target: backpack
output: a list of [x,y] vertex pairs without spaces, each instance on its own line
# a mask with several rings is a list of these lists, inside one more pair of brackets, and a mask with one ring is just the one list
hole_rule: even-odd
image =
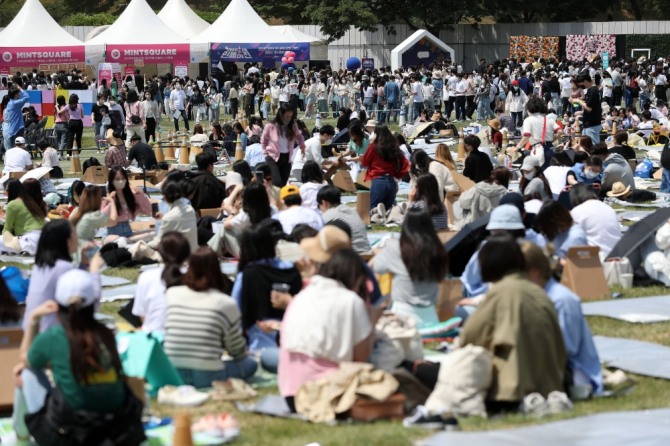
[[29,278],[25,276],[21,269],[15,266],[8,266],[0,269],[0,274],[12,296],[17,302],[21,303],[25,302],[28,291],[30,280]]

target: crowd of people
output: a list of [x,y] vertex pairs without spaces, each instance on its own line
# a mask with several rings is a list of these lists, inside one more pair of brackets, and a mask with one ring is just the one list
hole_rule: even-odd
[[[437,306],[452,259],[439,236],[486,217],[487,237],[467,259],[461,278],[463,296],[455,312],[462,320],[460,347],[477,346],[493,355],[490,383],[484,390],[487,411],[536,411],[538,398],[558,411],[568,410],[575,387],[595,396],[604,390],[600,362],[577,295],[558,281],[570,247],[593,245],[606,256],[622,236],[616,214],[602,199],[606,196],[634,201],[647,199],[649,192],[636,190],[631,166],[636,154],[626,143],[630,131],[662,135],[667,122],[665,64],[613,61],[606,71],[596,62],[503,60],[489,65],[484,61],[473,74],[445,65],[349,72],[342,70],[263,72],[253,65],[246,68],[241,89],[237,80],[145,78],[138,73],[110,86],[77,75],[48,77],[36,72],[13,80],[3,108],[9,144],[5,157],[5,172],[25,171],[34,167],[13,121],[25,102],[25,88],[48,88],[67,81],[98,91],[93,113],[96,135],[110,144],[105,159],[110,174],[104,188],[75,181],[65,197],[55,193],[50,179],[6,180],[2,253],[35,255],[23,317],[5,287],[0,286],[0,324],[24,328],[21,361],[16,367],[15,428],[21,437],[56,435],[44,420],[56,416],[88,441],[127,437],[130,444],[142,436],[138,403],[127,386],[112,332],[93,317],[100,301],[102,268],[120,261],[158,264],[140,274],[132,310],[144,331],[162,333],[165,353],[185,384],[202,389],[229,378],[250,379],[260,367],[278,376],[279,391],[294,412],[301,387],[336,372],[344,362],[369,362],[378,347],[375,327],[388,312],[420,331],[440,324]],[[205,149],[195,157],[196,170],[171,170],[158,186],[161,195],[152,203],[145,192],[131,185],[126,169],[132,162],[147,168],[159,166],[148,144],[163,113],[189,125],[189,107],[196,122],[193,135]],[[387,123],[396,121],[396,110],[413,121],[438,123],[436,130],[451,129],[451,119],[471,119],[474,112],[490,124],[486,135],[464,137],[465,160],[455,160],[446,143],[436,145],[434,159],[423,149],[413,149],[401,133],[394,134]],[[57,98],[57,152],[81,146],[81,109],[73,97]],[[346,203],[331,177],[344,169],[369,181],[369,209],[361,213]],[[403,368],[431,392],[443,378],[439,363],[401,358],[392,367]],[[374,222],[399,223],[400,234],[371,251],[366,218]],[[214,166],[233,141],[241,141],[245,153],[221,179],[214,175]],[[332,112],[338,123],[309,131],[300,118],[303,92],[305,117]],[[636,96],[628,90],[632,80],[647,75],[660,82]],[[237,116],[240,109],[253,118],[245,128],[240,121],[220,126],[221,112]],[[154,216],[157,229],[140,230],[132,223],[141,216]],[[347,133],[346,149],[332,156],[333,138]],[[222,274],[221,261],[237,260],[235,276]],[[421,424],[447,414],[425,412],[410,423]],[[410,183],[406,203],[397,196],[401,181]],[[641,122],[634,121],[636,101],[643,110]],[[90,415],[90,424],[82,424],[74,413]],[[105,119],[115,112],[122,116],[117,125]],[[201,123],[209,120],[213,131],[207,137]],[[511,145],[503,147],[500,132],[507,132]],[[600,127],[608,122],[616,128],[603,135]],[[616,109],[624,99],[628,107],[621,116]],[[600,141],[613,134],[612,148]],[[509,191],[516,174],[519,191]],[[382,277],[392,277],[382,294]],[[550,185],[558,175],[559,192]],[[462,176],[475,184],[465,189]],[[519,162],[518,175],[510,162]]]

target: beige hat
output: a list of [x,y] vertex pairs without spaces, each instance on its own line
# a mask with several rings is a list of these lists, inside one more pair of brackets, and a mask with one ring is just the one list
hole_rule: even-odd
[[117,146],[123,145],[123,141],[120,139],[113,136],[114,132],[112,128],[108,129],[105,135],[106,140],[110,145]]
[[319,263],[326,263],[336,251],[351,248],[351,241],[347,233],[341,229],[331,225],[328,225],[323,227],[315,237],[306,238],[301,241],[300,246],[309,258]]
[[371,119],[366,122],[365,127],[366,129],[371,127],[374,130],[378,124],[379,123],[375,120]]
[[492,119],[488,121],[489,126],[495,129],[496,130],[500,130],[501,126],[502,125],[500,120],[496,118],[497,119]]
[[619,197],[623,196],[624,197],[628,195],[631,189],[631,187],[630,186],[626,186],[621,182],[615,182],[612,187],[611,191],[607,192],[607,196],[612,197]]

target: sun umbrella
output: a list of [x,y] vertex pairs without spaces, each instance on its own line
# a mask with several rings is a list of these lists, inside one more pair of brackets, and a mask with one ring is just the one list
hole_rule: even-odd
[[487,234],[486,227],[489,221],[490,214],[488,214],[466,225],[451,239],[444,245],[449,255],[449,271],[452,276],[457,277],[461,276],[468,262],[472,256],[477,250]]
[[652,214],[639,221],[628,229],[609,254],[608,259],[616,258],[627,257],[634,269],[641,264],[648,252],[655,249],[655,245],[654,238],[657,230],[670,219],[670,208],[660,208]]

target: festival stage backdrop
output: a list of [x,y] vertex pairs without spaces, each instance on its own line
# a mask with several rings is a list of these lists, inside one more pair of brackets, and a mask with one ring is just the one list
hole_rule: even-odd
[[219,62],[268,62],[277,63],[281,61],[287,51],[295,52],[295,62],[302,61],[308,61],[310,58],[310,43],[211,43],[210,59],[212,67],[216,67]]
[[616,35],[566,35],[566,57],[572,61],[580,61],[584,59],[591,59],[601,56],[603,52],[608,52],[610,58],[616,57]]
[[[55,119],[54,115],[56,98],[60,95],[64,96],[67,102],[69,99],[70,94],[77,94],[79,98],[79,102],[83,107],[85,115],[83,121],[84,127],[92,127],[91,118],[92,106],[96,99],[92,90],[85,90],[81,91],[77,90],[27,90],[30,97],[29,104],[35,108],[37,114],[41,119],[45,117],[49,118],[45,127],[48,129],[53,127]],[[7,94],[6,90],[0,92],[0,100]]]
[[545,58],[558,58],[559,54],[559,37],[549,36],[510,36],[510,58],[536,58],[540,57]]

